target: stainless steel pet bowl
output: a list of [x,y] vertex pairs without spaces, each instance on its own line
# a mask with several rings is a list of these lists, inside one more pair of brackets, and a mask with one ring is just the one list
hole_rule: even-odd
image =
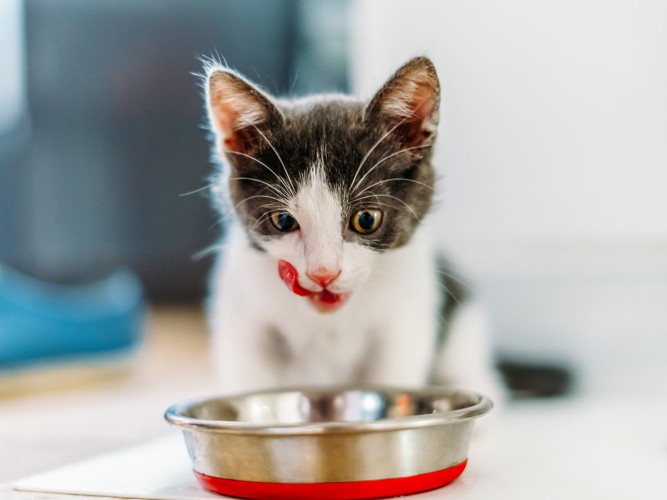
[[343,386],[319,388],[297,388],[269,391],[176,404],[164,413],[167,421],[182,428],[196,476],[205,488],[229,496],[257,499],[361,499],[390,497],[426,491],[448,484],[461,474],[467,462],[469,442],[474,419],[488,412],[493,406],[489,399],[473,392],[434,387],[412,389],[378,386]]

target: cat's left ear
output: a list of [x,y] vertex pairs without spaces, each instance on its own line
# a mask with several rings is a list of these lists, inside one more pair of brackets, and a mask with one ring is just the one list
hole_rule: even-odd
[[365,117],[368,122],[384,121],[388,129],[393,130],[406,147],[415,147],[431,143],[435,137],[439,118],[440,86],[436,70],[431,60],[425,57],[418,57],[411,60],[401,67],[385,84],[372,99],[366,109]]
[[248,154],[264,140],[262,130],[266,131],[278,126],[282,123],[282,115],[266,94],[239,75],[232,71],[225,68],[213,68],[208,71],[206,79],[206,99],[210,123],[224,150]]

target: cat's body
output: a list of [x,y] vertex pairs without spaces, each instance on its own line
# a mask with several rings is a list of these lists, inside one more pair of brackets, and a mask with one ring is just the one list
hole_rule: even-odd
[[423,221],[430,208],[435,181],[431,158],[438,120],[439,84],[431,62],[418,57],[401,68],[369,103],[338,96],[322,96],[296,101],[275,101],[231,71],[214,66],[207,70],[207,104],[222,168],[213,188],[217,203],[226,202],[233,217],[221,257],[213,274],[210,316],[223,391],[230,393],[280,386],[363,382],[415,386],[430,383],[448,383],[496,395],[498,387],[491,365],[484,321],[477,310],[443,283],[429,229]]

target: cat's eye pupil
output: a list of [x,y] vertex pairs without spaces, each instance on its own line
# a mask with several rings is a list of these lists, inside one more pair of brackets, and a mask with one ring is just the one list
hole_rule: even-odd
[[352,217],[350,223],[351,229],[360,234],[370,234],[378,229],[382,221],[382,212],[378,210],[362,210],[355,213]]
[[271,222],[279,231],[286,232],[292,231],[298,228],[298,224],[296,220],[287,212],[275,212],[271,214]]
[[292,225],[293,219],[289,214],[285,213],[281,213],[278,217],[278,225],[282,228],[288,228]]
[[375,217],[370,211],[364,211],[359,214],[358,219],[358,223],[361,228],[367,231],[372,230],[375,223]]

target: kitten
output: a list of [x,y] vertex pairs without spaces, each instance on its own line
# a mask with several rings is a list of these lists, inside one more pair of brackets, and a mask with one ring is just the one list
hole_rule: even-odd
[[296,100],[275,99],[233,71],[214,63],[207,67],[205,85],[208,114],[221,167],[212,185],[215,202],[232,214],[225,247],[214,271],[209,309],[217,362],[224,392],[231,393],[278,386],[361,382],[415,386],[431,383],[456,385],[498,397],[500,390],[492,367],[483,315],[460,293],[461,287],[438,267],[438,258],[423,220],[431,208],[436,174],[431,163],[439,116],[440,86],[434,65],[425,57],[414,58],[399,69],[368,103],[338,95],[315,96]]

